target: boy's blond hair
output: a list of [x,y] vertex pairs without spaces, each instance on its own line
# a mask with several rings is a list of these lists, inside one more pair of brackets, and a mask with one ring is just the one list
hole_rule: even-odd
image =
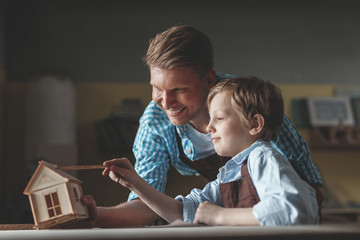
[[216,94],[228,90],[231,103],[233,107],[241,119],[249,128],[255,114],[261,114],[264,118],[265,121],[263,130],[264,134],[264,139],[269,140],[277,140],[277,132],[283,121],[284,115],[284,104],[280,89],[271,81],[266,81],[256,77],[249,76],[247,77],[241,77],[223,80],[210,90],[208,97],[208,105],[210,106],[212,100]]
[[214,66],[213,46],[207,36],[193,27],[188,25],[181,25],[172,27],[165,31],[156,35],[153,39],[150,40],[149,47],[147,52],[143,59],[149,68],[157,67],[169,70],[183,67],[190,68],[195,72],[203,76],[209,72]]

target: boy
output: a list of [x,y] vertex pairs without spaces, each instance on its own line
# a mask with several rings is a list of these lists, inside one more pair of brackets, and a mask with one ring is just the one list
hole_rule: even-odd
[[273,83],[253,77],[240,77],[220,82],[209,92],[208,101],[210,120],[207,129],[211,134],[212,141],[218,155],[233,157],[219,171],[216,179],[205,186],[203,190],[193,189],[188,196],[178,196],[174,199],[157,191],[137,174],[127,159],[117,159],[104,162],[107,167],[102,174],[107,175],[114,181],[132,190],[155,212],[169,222],[179,219],[189,222],[200,223],[211,225],[259,225],[263,226],[274,225],[313,224],[319,222],[318,207],[314,189],[297,175],[288,160],[271,146],[269,141],[277,138],[277,132],[283,121],[284,115],[283,101],[280,91]]

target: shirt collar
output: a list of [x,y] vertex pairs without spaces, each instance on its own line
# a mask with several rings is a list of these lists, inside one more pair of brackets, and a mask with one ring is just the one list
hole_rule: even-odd
[[249,155],[253,150],[254,149],[259,146],[262,145],[266,144],[266,141],[262,140],[257,140],[249,147],[233,157],[233,161],[239,164],[244,161],[247,160]]

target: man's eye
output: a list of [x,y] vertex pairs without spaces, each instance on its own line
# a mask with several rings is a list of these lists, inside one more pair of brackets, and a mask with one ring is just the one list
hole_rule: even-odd
[[153,89],[158,92],[161,92],[162,90],[155,86],[153,86]]
[[218,121],[222,121],[224,119],[222,118],[216,118]]

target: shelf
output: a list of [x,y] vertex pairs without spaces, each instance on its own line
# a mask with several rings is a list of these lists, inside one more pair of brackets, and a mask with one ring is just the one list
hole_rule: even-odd
[[353,127],[343,127],[340,126],[336,127],[314,127],[310,128],[310,132],[309,137],[310,138],[309,145],[313,148],[327,148],[327,149],[331,148],[340,149],[359,149],[360,145],[360,127],[357,126]]

